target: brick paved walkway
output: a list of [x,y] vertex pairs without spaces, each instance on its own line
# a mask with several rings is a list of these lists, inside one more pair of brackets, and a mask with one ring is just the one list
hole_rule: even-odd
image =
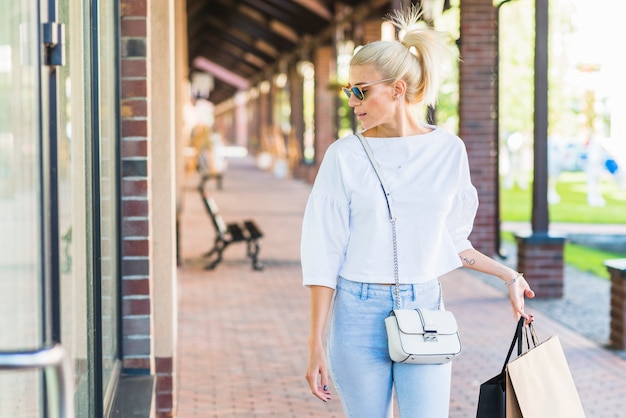
[[[253,218],[265,233],[260,255],[266,269],[261,272],[253,271],[245,255],[245,244],[234,244],[225,251],[225,261],[213,271],[203,271],[202,254],[211,249],[213,230],[192,178],[185,196],[181,224],[181,248],[185,264],[179,269],[178,417],[313,417],[326,418],[343,416],[338,398],[325,404],[312,397],[303,376],[307,359],[308,291],[302,287],[299,263],[299,242],[301,217],[310,187],[301,181],[277,179],[270,173],[258,170],[250,158],[231,160],[222,190],[217,190],[214,183],[208,186],[227,222]],[[463,339],[463,352],[453,365],[451,417],[474,417],[479,384],[499,371],[515,325],[503,290],[489,285],[473,272],[458,270],[442,278],[447,308],[455,312]],[[538,311],[534,311],[538,334],[542,340],[553,334],[559,335],[588,417],[601,418],[626,416],[626,361],[595,342],[580,335]]]

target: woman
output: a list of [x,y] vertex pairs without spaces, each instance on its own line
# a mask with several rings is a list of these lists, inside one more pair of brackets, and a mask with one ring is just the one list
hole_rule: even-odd
[[[413,365],[394,363],[389,358],[384,320],[393,308],[394,267],[391,229],[384,194],[363,148],[355,134],[334,142],[327,150],[308,201],[303,222],[301,250],[304,285],[310,287],[310,311],[309,358],[306,376],[312,393],[324,402],[330,400],[328,369],[339,393],[346,416],[353,418],[383,418],[392,416],[392,391],[395,390],[401,416],[405,418],[424,417],[435,418],[448,416],[452,363],[437,365]],[[514,316],[533,320],[524,310],[524,296],[533,297],[533,293],[523,276],[474,249],[468,239],[478,205],[476,190],[471,182],[466,151],[461,139],[437,127],[425,124],[416,118],[415,105],[435,104],[441,68],[448,56],[445,38],[438,32],[418,26],[419,10],[412,8],[392,15],[389,19],[405,33],[403,40],[373,42],[360,49],[351,59],[349,76],[351,85],[344,89],[389,187],[395,208],[402,308],[442,309],[442,297],[438,277],[461,266],[496,276],[507,285]],[[330,315],[327,357],[323,344],[325,326]]]

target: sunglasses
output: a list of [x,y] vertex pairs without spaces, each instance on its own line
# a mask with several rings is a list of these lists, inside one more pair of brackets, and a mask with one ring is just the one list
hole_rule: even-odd
[[396,78],[389,78],[359,85],[353,86],[349,85],[345,87],[342,87],[342,89],[349,99],[353,93],[356,98],[363,102],[364,98],[364,93],[365,93],[362,89],[369,86],[393,80]]

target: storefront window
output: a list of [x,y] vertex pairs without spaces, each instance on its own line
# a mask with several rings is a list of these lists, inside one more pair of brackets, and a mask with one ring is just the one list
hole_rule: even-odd
[[[39,66],[37,38],[37,2],[0,0],[0,97],[0,331],[0,351],[17,351],[38,349],[43,345],[42,300],[42,200],[40,160],[41,155],[40,136]],[[0,371],[0,417],[39,417],[41,410],[40,370],[25,371]]]
[[61,341],[71,358],[75,377],[75,408],[77,412],[89,410],[90,397],[89,382],[90,364],[89,359],[88,320],[91,316],[88,295],[88,283],[92,261],[90,255],[91,229],[89,225],[90,190],[89,183],[91,176],[87,169],[90,152],[88,128],[91,117],[88,104],[90,79],[86,37],[85,11],[83,2],[70,3],[62,0],[59,5],[59,21],[66,25],[66,64],[57,68],[59,76],[58,113],[58,160],[59,246]]
[[[118,355],[117,316],[117,229],[116,200],[117,192],[116,169],[116,83],[113,14],[113,3],[109,0],[101,0],[91,4],[61,0],[59,4],[59,21],[66,25],[66,65],[59,67],[58,124],[58,174],[61,341],[73,360],[75,379],[75,408],[78,414],[93,415],[102,403],[109,402],[117,375],[114,371]],[[98,37],[92,38],[92,21],[97,15]]]

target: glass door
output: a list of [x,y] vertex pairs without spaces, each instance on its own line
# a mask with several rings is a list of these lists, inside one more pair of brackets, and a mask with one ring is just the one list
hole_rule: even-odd
[[[41,71],[39,35],[39,2],[35,0],[14,1],[10,0],[0,0],[0,99],[0,351],[19,351],[40,349],[44,344],[47,328],[44,324],[44,277],[46,276],[44,250],[42,167],[41,84]],[[43,399],[41,389],[41,370],[29,370],[25,371],[0,371],[0,417],[42,417]]]

